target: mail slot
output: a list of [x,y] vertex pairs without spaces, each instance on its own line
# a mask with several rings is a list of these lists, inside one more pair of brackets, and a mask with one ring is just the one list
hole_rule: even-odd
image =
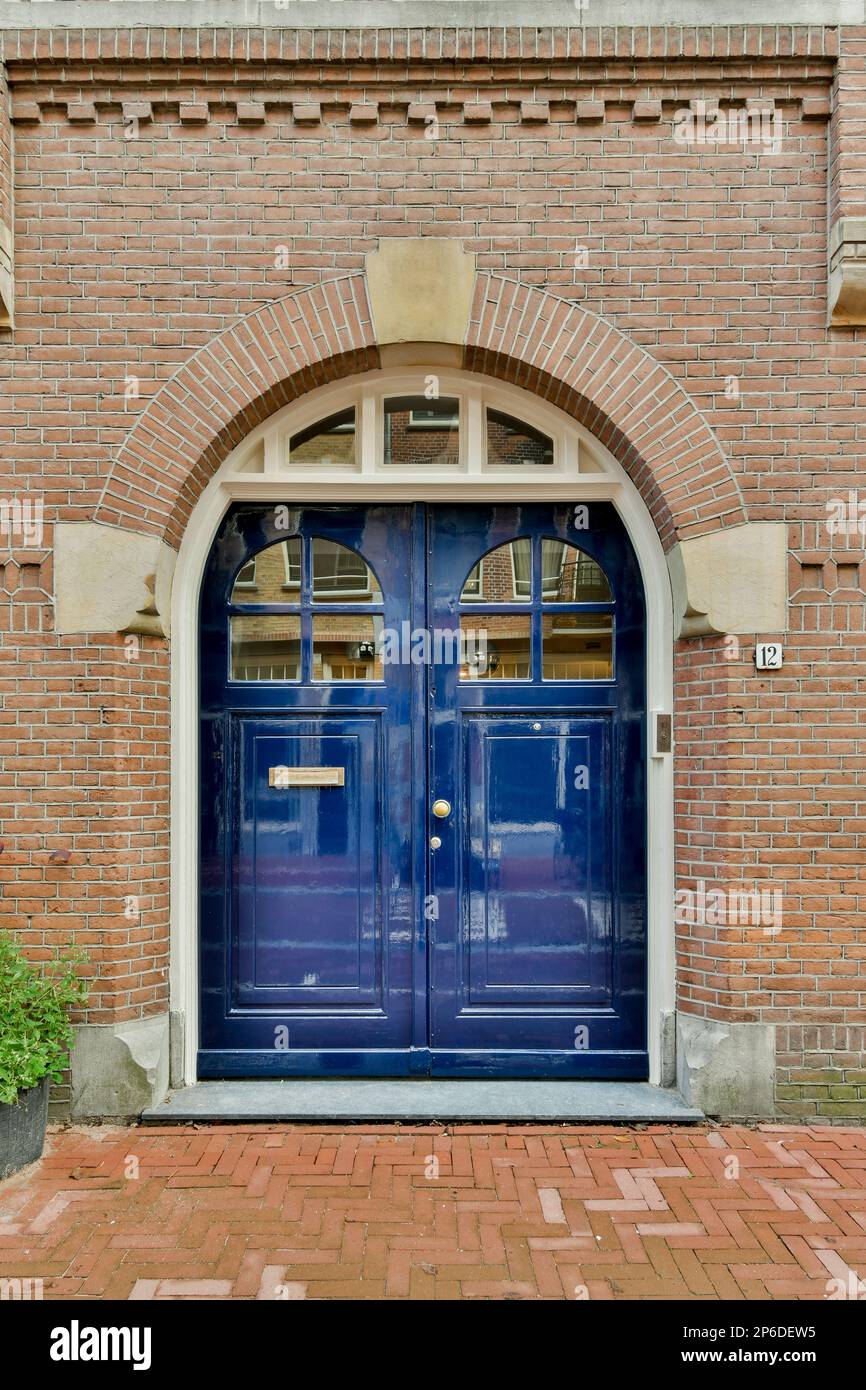
[[269,786],[279,788],[294,786],[343,786],[345,782],[345,769],[341,767],[298,767],[276,766],[269,768]]

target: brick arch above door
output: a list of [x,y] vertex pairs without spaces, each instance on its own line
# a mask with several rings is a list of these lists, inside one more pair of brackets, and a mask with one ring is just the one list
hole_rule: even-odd
[[464,352],[464,367],[509,381],[554,404],[583,425],[616,458],[637,486],[653,519],[665,550],[688,537],[746,522],[747,515],[737,480],[716,436],[686,391],[652,355],[600,316],[558,296],[493,274],[478,274]]
[[[747,521],[735,474],[707,422],[687,393],[648,352],[602,318],[554,294],[494,274],[479,272],[471,283],[462,349],[463,366],[520,385],[556,405],[590,430],[624,467],[644,498],[665,549],[689,537]],[[366,274],[357,272],[293,293],[251,312],[194,354],[148,402],[119,449],[104,488],[95,521],[154,536],[177,548],[197,497],[221,463],[255,426],[314,387],[382,365]]]

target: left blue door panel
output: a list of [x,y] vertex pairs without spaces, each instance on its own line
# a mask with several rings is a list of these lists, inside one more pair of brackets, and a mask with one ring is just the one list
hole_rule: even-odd
[[[311,507],[292,510],[288,526],[301,543],[282,569],[280,592],[268,593],[248,563],[283,543],[278,508],[237,508],[226,518],[215,543],[202,591],[201,770],[204,798],[201,852],[201,958],[202,980],[200,1075],[400,1074],[410,1072],[419,883],[413,863],[417,751],[412,738],[417,672],[402,664],[357,666],[362,643],[350,639],[372,623],[397,628],[412,607],[413,514],[410,508]],[[305,655],[287,668],[264,654],[267,621],[301,633]],[[231,648],[230,614],[250,625],[247,666]],[[341,773],[336,785],[316,784],[317,773]],[[374,578],[364,581],[362,556]]]

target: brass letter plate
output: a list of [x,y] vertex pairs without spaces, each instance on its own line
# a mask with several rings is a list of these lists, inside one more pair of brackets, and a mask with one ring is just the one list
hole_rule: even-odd
[[345,781],[345,769],[341,767],[297,767],[277,766],[269,768],[269,786],[279,788],[294,786],[343,786]]

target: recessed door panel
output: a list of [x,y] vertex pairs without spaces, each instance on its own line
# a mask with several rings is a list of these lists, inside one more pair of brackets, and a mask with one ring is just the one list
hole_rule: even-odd
[[465,920],[460,966],[460,991],[464,1008],[530,1005],[537,1009],[610,1002],[610,909],[609,720],[522,719],[511,716],[470,716],[463,720],[465,800],[469,828],[462,845]]
[[[384,927],[381,890],[382,824],[380,719],[312,720],[288,716],[283,727],[253,719],[239,719],[238,730],[242,805],[238,825],[237,969],[233,994],[237,1006],[289,1004],[302,1007],[364,1005],[381,1007],[383,995]],[[343,774],[343,785],[327,785],[332,768]],[[303,780],[292,780],[292,772],[305,773]]]

